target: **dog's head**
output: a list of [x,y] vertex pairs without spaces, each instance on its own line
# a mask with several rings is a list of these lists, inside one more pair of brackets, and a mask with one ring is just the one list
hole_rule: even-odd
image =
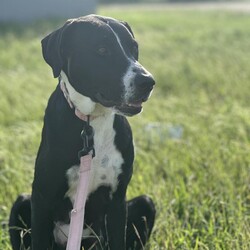
[[65,25],[47,36],[42,41],[42,48],[44,59],[52,68],[54,77],[61,75],[66,84],[71,100],[78,109],[85,114],[91,114],[95,109],[97,104],[101,104],[101,106],[114,110],[118,113],[131,116],[141,112],[142,108],[142,103],[148,99],[155,83],[152,76],[138,61],[138,46],[131,29],[127,23],[110,18],[92,15],[68,20]]

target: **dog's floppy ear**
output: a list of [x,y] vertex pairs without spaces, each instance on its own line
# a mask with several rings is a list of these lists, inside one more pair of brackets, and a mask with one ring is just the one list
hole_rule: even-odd
[[42,46],[42,52],[44,59],[51,67],[53,71],[53,74],[55,78],[58,77],[61,71],[63,65],[63,61],[61,53],[61,49],[62,35],[64,28],[65,27],[63,27],[59,29],[46,36],[41,42]]
[[128,30],[131,34],[134,39],[134,34],[131,28],[128,23],[124,21],[120,21]]
[[51,33],[44,38],[41,42],[42,46],[42,53],[45,60],[51,67],[53,71],[53,74],[55,78],[59,76],[64,63],[63,54],[63,44],[62,46],[63,40],[63,36],[67,28],[67,27],[75,20],[72,19],[68,20],[64,26]]

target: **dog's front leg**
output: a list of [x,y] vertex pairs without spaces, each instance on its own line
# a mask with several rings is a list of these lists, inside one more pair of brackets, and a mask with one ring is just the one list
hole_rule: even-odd
[[125,199],[123,200],[113,198],[113,199],[108,209],[107,216],[107,234],[110,250],[125,250],[125,242],[126,222],[127,212]]
[[31,203],[32,211],[31,222],[31,226],[32,246],[32,250],[46,250],[50,249],[50,244],[51,239],[50,239],[52,232],[52,227],[53,227],[50,216],[50,208],[46,204],[39,193],[34,191],[32,192]]

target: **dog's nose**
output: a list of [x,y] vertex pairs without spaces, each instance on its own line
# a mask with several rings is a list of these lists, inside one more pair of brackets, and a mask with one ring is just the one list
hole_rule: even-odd
[[155,81],[153,77],[151,75],[147,75],[142,74],[138,75],[135,79],[135,82],[137,87],[142,90],[152,90],[154,85],[155,85]]

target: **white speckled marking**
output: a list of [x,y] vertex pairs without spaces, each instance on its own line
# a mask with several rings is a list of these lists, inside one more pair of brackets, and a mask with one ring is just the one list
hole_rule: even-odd
[[[115,132],[113,128],[114,116],[109,114],[101,116],[91,121],[91,125],[95,131],[94,139],[96,155],[92,162],[88,192],[88,195],[95,191],[98,187],[102,186],[106,186],[111,187],[111,192],[110,196],[112,197],[112,193],[116,191],[118,184],[118,177],[122,172],[122,165],[124,161],[120,152],[116,148],[114,142],[115,136]],[[69,187],[68,191],[66,192],[65,196],[70,198],[71,202],[74,203],[75,197],[79,176],[79,166],[75,165],[70,168],[67,172],[67,176]],[[53,231],[56,242],[61,245],[66,245],[69,229],[69,225],[61,222],[57,222]],[[83,236],[84,237],[90,236],[90,231],[84,229]]]
[[[116,191],[118,183],[118,177],[122,171],[122,165],[124,161],[120,152],[116,148],[114,142],[115,136],[115,132],[113,128],[114,115],[109,115],[95,118],[91,123],[95,131],[94,141],[94,145],[96,154],[95,158],[93,158],[92,163],[88,193],[89,194],[95,191],[98,187],[103,186],[107,186],[111,187],[111,191],[114,192]],[[68,183],[69,185],[69,189],[65,195],[70,198],[73,203],[79,177],[79,166],[72,166],[67,172]]]

